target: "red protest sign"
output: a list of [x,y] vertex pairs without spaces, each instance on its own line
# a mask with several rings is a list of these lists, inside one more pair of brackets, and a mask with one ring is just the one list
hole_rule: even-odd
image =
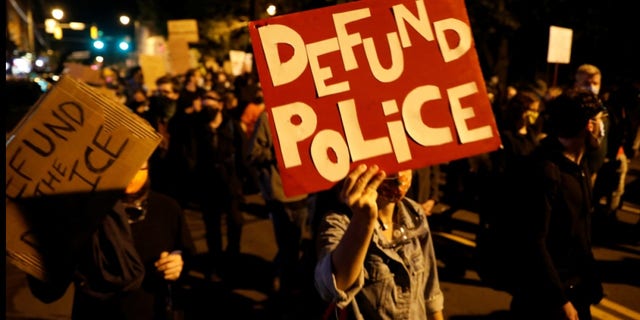
[[284,189],[287,196],[327,189],[346,176],[351,168],[361,163],[376,164],[389,173],[448,161],[498,149],[500,141],[474,45],[464,1],[365,0],[252,22],[249,27]]

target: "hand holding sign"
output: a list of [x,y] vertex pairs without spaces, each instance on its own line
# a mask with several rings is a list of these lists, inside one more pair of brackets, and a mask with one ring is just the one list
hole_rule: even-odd
[[26,272],[40,279],[45,277],[44,259],[57,249],[69,249],[87,236],[122,192],[140,166],[151,154],[162,138],[150,125],[123,105],[95,91],[85,84],[66,76],[34,106],[6,139],[6,196],[20,202],[25,207],[7,206],[7,255],[14,264]]

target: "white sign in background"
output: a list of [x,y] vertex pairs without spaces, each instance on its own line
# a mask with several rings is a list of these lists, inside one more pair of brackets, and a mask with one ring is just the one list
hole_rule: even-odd
[[572,29],[555,26],[551,26],[549,34],[549,41],[547,61],[549,63],[555,63],[566,64],[570,63],[571,52],[573,31]]

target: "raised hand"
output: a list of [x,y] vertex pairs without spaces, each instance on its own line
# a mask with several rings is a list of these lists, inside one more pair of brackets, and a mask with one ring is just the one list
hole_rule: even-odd
[[377,191],[378,187],[382,182],[386,176],[385,172],[380,170],[376,164],[368,168],[365,164],[361,164],[346,177],[340,195],[341,200],[351,209],[354,215],[361,215],[373,220],[377,219],[378,213],[377,199],[378,195]]

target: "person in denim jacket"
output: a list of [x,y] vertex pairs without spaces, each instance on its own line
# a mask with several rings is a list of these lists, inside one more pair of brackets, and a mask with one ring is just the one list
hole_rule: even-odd
[[411,169],[389,176],[376,165],[370,166],[360,165],[346,177],[339,193],[340,204],[326,214],[320,224],[317,235],[318,247],[318,262],[315,269],[315,285],[321,297],[336,306],[335,310],[344,312],[357,319],[443,319],[443,309],[444,297],[439,285],[436,261],[431,234],[424,211],[419,203],[404,197],[411,183]]

